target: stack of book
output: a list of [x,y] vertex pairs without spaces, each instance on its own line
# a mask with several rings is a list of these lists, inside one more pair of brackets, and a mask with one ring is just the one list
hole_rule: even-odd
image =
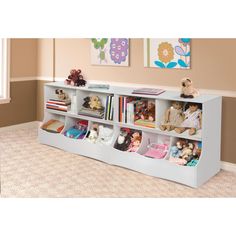
[[46,103],[46,107],[47,109],[51,109],[61,111],[67,112],[70,108],[71,102],[71,100],[63,100],[53,99],[49,99]]
[[84,115],[97,118],[103,119],[104,117],[104,109],[100,110],[93,109],[89,108],[82,107],[80,111],[79,110],[79,115]]
[[114,108],[114,96],[112,95],[108,95],[106,98],[105,114],[105,120],[113,120]]

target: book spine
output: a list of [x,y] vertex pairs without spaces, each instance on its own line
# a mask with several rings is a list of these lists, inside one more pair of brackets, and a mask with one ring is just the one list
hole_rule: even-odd
[[110,109],[110,113],[109,120],[113,120],[113,116],[114,106],[114,98],[115,97],[111,96],[111,102]]
[[46,106],[51,106],[61,108],[67,108],[69,106],[63,105],[54,104],[46,103]]
[[106,101],[105,114],[105,120],[107,120],[108,106],[108,102],[109,96],[106,97]]
[[122,97],[122,123],[124,123],[124,97]]
[[109,120],[110,112],[111,101],[111,97],[109,94],[108,99],[108,109],[107,116],[107,120]]

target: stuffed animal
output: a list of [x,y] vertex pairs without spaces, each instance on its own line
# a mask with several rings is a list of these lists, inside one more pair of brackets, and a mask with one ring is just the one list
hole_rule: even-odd
[[98,127],[99,127],[97,123],[94,123],[91,128],[89,132],[89,134],[87,140],[93,143],[96,143],[98,138]]
[[180,159],[181,158],[187,161],[188,163],[192,158],[194,146],[193,143],[187,143],[189,144],[185,147],[183,149],[180,155]]
[[98,96],[94,96],[90,97],[89,105],[91,109],[100,110],[104,109],[104,107],[103,107],[101,102]]
[[57,89],[56,88],[55,93],[57,96],[59,100],[66,100],[70,97],[68,95],[64,90],[60,89]]
[[197,130],[201,129],[202,115],[202,113],[200,109],[199,108],[199,104],[197,103],[188,103],[189,107],[184,113],[184,120],[180,126],[180,127],[175,128],[175,130],[177,133],[181,133],[185,131],[187,129],[189,129],[189,135],[193,135],[196,134]]
[[103,125],[99,125],[99,135],[98,139],[100,142],[104,144],[109,145],[112,143],[113,129],[108,127],[104,127]]
[[86,84],[86,80],[84,80],[82,74],[81,76],[81,71],[80,69],[76,70],[77,69],[72,69],[70,72],[70,74],[66,80],[65,79],[65,83],[66,85],[79,86],[85,86]]
[[84,102],[82,106],[86,108],[89,108],[90,106],[89,101],[90,103],[90,97],[88,96],[84,98]]
[[165,130],[170,131],[180,126],[184,119],[183,112],[183,105],[182,103],[177,101],[173,101],[172,104],[172,106],[166,110],[164,115],[164,119],[161,125],[160,124],[160,128],[163,132]]
[[176,142],[176,145],[171,147],[170,152],[170,156],[175,158],[179,158],[182,152],[183,148],[185,148],[187,144],[185,140],[180,140]]
[[199,94],[198,90],[193,87],[193,82],[188,78],[183,78],[181,81],[181,92],[180,97],[185,98],[193,98],[198,96]]
[[124,130],[121,130],[116,142],[114,146],[114,148],[115,148],[122,151],[126,151],[128,148],[131,142],[131,138],[128,131]]
[[148,101],[148,104],[146,109],[144,110],[142,116],[141,114],[141,119],[144,120],[155,121],[155,104],[152,102]]

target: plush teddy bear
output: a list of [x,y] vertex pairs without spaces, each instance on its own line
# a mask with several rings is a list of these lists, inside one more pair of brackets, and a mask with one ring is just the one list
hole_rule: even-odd
[[101,102],[98,96],[94,96],[90,97],[89,105],[91,109],[100,110],[101,110],[105,107],[103,107]]
[[177,101],[173,101],[172,104],[172,106],[166,110],[164,115],[164,119],[161,125],[160,124],[160,128],[163,132],[165,130],[170,131],[180,126],[184,119],[183,110],[183,105],[181,102]]
[[141,119],[144,120],[155,121],[155,104],[152,102],[148,102],[147,109],[146,108],[141,116]]
[[185,98],[193,98],[198,96],[199,95],[199,91],[193,87],[193,82],[188,78],[183,78],[181,81],[181,92],[180,97]]
[[70,74],[66,80],[65,79],[65,83],[66,85],[79,86],[85,86],[86,84],[86,80],[84,80],[82,74],[81,76],[81,71],[80,69],[76,70],[77,69],[72,69],[70,72]]
[[89,101],[90,103],[90,97],[88,96],[84,98],[84,102],[82,106],[86,108],[89,108],[90,106]]
[[104,144],[109,145],[112,143],[113,129],[108,127],[104,127],[103,125],[99,125],[99,141]]
[[66,100],[70,97],[68,95],[64,90],[60,89],[57,89],[56,88],[55,93],[57,96],[59,100]]

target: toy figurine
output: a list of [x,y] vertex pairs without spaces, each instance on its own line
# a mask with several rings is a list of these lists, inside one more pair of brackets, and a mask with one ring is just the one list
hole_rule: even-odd
[[180,97],[185,98],[194,98],[198,96],[199,94],[198,90],[193,87],[193,82],[188,78],[183,78],[181,81],[181,92]]
[[98,140],[102,143],[108,145],[110,145],[112,143],[113,129],[108,127],[102,126],[104,125],[99,125],[99,135]]
[[195,103],[188,103],[189,107],[184,113],[184,120],[181,125],[180,127],[175,128],[175,130],[177,133],[181,133],[185,131],[187,129],[189,129],[189,135],[193,135],[196,134],[197,130],[201,129],[202,115],[202,113],[200,109],[199,108],[199,104]]
[[164,120],[160,126],[160,128],[163,132],[165,130],[170,131],[175,129],[175,128],[180,126],[184,119],[183,112],[183,105],[181,102],[177,101],[173,101],[172,104],[172,106],[166,110],[164,117]]

